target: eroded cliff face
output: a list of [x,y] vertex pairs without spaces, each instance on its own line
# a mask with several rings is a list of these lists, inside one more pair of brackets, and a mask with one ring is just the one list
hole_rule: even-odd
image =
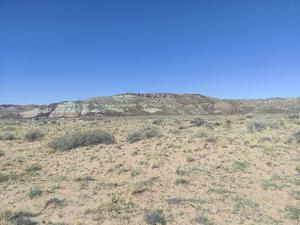
[[56,107],[50,114],[49,117],[77,117],[81,115],[82,107],[80,103],[72,102],[64,102],[66,103],[58,104]]
[[300,112],[300,98],[280,98],[266,99],[244,100],[228,100],[218,99],[196,94],[181,94],[181,95],[169,93],[127,93],[125,94],[117,95],[106,97],[102,97],[92,98],[85,100],[73,102],[72,101],[52,104],[47,106],[18,106],[10,105],[0,106],[0,117],[8,116],[12,115],[18,117],[28,118],[44,116],[53,118],[62,117],[74,117],[90,115],[113,116],[131,116],[154,115],[192,115],[215,114],[236,114],[240,113],[244,114],[251,113],[280,113],[285,112],[289,113],[296,112]]

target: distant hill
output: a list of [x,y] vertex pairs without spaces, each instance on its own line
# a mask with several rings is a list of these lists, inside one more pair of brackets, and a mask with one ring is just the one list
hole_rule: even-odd
[[264,99],[242,100],[219,99],[205,96],[198,94],[183,94],[161,93],[128,93],[104,97],[97,97],[84,100],[55,103],[48,105],[0,105],[0,118],[12,117],[21,118],[48,117],[54,118],[61,117],[75,117],[92,115],[107,116],[132,116],[155,115],[192,115],[215,114],[244,114],[253,113],[257,114],[268,113],[289,113],[300,112],[300,97],[290,98],[274,98]]

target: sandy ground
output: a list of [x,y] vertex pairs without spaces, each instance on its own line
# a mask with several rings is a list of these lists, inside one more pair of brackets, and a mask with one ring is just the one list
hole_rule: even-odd
[[[182,225],[186,224],[245,225],[268,224],[296,225],[300,218],[300,144],[289,140],[296,131],[300,129],[300,118],[291,119],[284,115],[259,115],[249,118],[244,115],[234,116],[201,116],[209,125],[196,126],[190,123],[195,117],[186,116],[170,117],[161,117],[160,121],[150,117],[114,118],[96,118],[92,120],[72,119],[60,119],[55,121],[39,122],[11,120],[1,120],[0,134],[12,133],[16,136],[16,140],[0,140],[0,225],[17,224],[16,220],[6,218],[8,213],[26,212],[29,216],[22,217],[24,221],[19,220],[19,225],[43,224],[94,225],[101,224],[118,225],[131,224],[136,225],[147,224],[145,217],[149,210],[160,210],[166,224]],[[65,152],[55,151],[47,145],[53,139],[75,131],[83,130],[100,129],[115,135],[116,144],[79,147]],[[130,143],[125,140],[129,133],[148,126],[159,130],[161,136]],[[39,129],[45,136],[39,140],[31,143],[23,137],[29,130]],[[256,121],[269,124],[265,130],[250,132],[247,126]]]

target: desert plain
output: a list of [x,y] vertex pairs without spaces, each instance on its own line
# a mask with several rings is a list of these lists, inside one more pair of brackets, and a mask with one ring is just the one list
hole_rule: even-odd
[[100,224],[115,225],[169,224],[180,225],[190,224],[233,225],[243,224],[248,225],[300,225],[300,116],[296,114],[277,114],[245,115],[228,115],[137,117],[114,117],[60,118],[40,120],[22,119],[1,119],[0,127],[0,225],[32,225],[36,224],[57,225],[96,225]]

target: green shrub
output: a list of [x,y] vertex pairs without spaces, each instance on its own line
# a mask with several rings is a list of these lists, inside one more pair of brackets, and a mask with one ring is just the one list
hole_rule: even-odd
[[199,127],[207,124],[208,122],[205,120],[201,118],[196,118],[191,121],[189,122],[193,125]]
[[30,131],[25,134],[25,138],[26,140],[31,142],[36,141],[40,139],[44,136],[39,130],[34,130]]
[[300,114],[292,113],[293,114],[289,114],[286,116],[290,119],[299,119],[300,118]]
[[292,134],[288,140],[288,143],[295,143],[300,144],[300,130],[298,130],[298,131]]
[[12,180],[16,180],[18,177],[18,175],[14,174],[4,174],[0,173],[0,183],[5,182]]
[[249,123],[247,129],[248,127],[248,131],[253,132],[259,132],[263,130],[270,129],[278,129],[279,127],[285,125],[282,123],[266,122],[258,122],[257,121]]
[[199,215],[194,218],[194,222],[197,224],[202,224],[206,225],[210,224],[208,217],[204,215]]
[[8,181],[10,179],[9,175],[5,174],[1,174],[0,172],[0,183]]
[[189,184],[190,182],[188,180],[181,178],[177,179],[176,179],[175,183],[176,185],[183,184]]
[[98,211],[103,215],[107,214],[111,215],[125,213],[129,213],[133,212],[133,204],[132,202],[122,198],[120,195],[116,194],[112,193],[108,202],[104,203],[98,207]]
[[5,133],[0,136],[0,140],[15,140],[16,138],[16,136],[12,133]]
[[160,135],[160,133],[158,129],[156,128],[147,127],[141,130],[135,131],[131,133],[128,134],[127,139],[126,139],[128,143],[133,143],[141,140],[146,139],[157,137],[161,136]]
[[265,129],[267,129],[267,124],[260,122],[253,122],[249,124],[247,128],[248,128],[248,131],[253,132],[261,131]]
[[115,139],[113,135],[103,131],[99,130],[90,130],[92,131],[73,132],[75,133],[67,134],[65,135],[56,139],[52,140],[49,144],[50,147],[56,150],[63,151],[68,151],[75,148],[83,146],[87,146],[101,144],[110,144],[115,143]]
[[156,119],[151,122],[155,125],[160,125],[162,123],[162,119]]
[[6,222],[5,224],[22,225],[37,225],[38,223],[34,221],[33,221],[28,217],[32,217],[37,216],[29,212],[22,211],[12,212],[7,210],[0,213],[0,224],[2,224],[1,222]]
[[24,170],[29,173],[41,170],[42,168],[42,166],[41,165],[37,163],[33,163],[33,164],[29,166]]
[[285,210],[288,218],[292,220],[293,220],[297,221],[297,225],[300,221],[300,205],[298,206],[287,206]]
[[176,196],[178,197],[171,197],[167,199],[166,198],[166,202],[170,205],[181,205],[195,203],[202,203],[204,202],[200,199],[196,198],[188,198],[180,197]]
[[166,224],[165,217],[162,211],[163,210],[151,210],[147,212],[146,213],[144,217],[146,223],[150,225],[155,225],[159,224],[163,225]]
[[32,199],[36,198],[42,195],[43,191],[38,187],[34,187],[30,188],[30,189],[28,193],[29,198]]
[[65,200],[63,200],[56,198],[52,198],[48,200],[47,200],[45,204],[44,209],[48,208],[49,206],[53,206],[53,208],[58,208],[64,206],[65,202]]
[[132,143],[142,140],[144,137],[142,132],[138,131],[133,131],[135,132],[130,133],[127,135],[127,139],[126,139],[128,143]]

